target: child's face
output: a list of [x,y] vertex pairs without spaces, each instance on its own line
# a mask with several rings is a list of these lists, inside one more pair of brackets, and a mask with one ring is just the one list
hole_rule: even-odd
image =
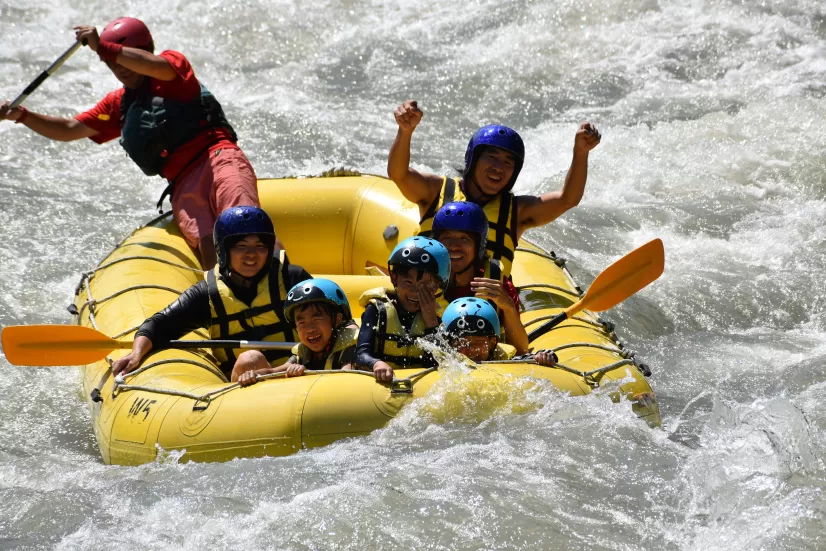
[[466,356],[475,362],[486,361],[490,359],[491,354],[495,347],[497,342],[495,337],[487,336],[466,336],[458,339],[455,346],[458,352]]
[[230,267],[233,272],[247,278],[251,278],[258,274],[264,266],[267,261],[269,252],[269,247],[256,235],[250,235],[239,241],[229,249],[230,263]]
[[476,246],[474,238],[471,233],[455,230],[446,230],[439,233],[439,240],[447,249],[450,255],[451,267],[451,274],[457,274],[462,272],[468,268],[475,260],[476,256]]
[[[298,309],[296,313],[295,320],[299,341],[312,351],[317,353],[324,351],[330,342],[334,329],[334,323],[341,320],[334,320],[327,311],[322,308],[319,304],[311,303]],[[340,318],[341,314],[336,315]]]
[[420,303],[418,294],[420,288],[434,299],[438,289],[437,280],[430,272],[421,272],[414,268],[409,270],[405,275],[395,273],[391,275],[391,280],[395,288],[399,303],[407,312],[418,312],[420,309]]
[[473,177],[480,190],[487,195],[495,195],[505,188],[510,181],[514,171],[516,163],[516,159],[514,155],[508,151],[497,147],[486,147],[476,162],[473,172]]

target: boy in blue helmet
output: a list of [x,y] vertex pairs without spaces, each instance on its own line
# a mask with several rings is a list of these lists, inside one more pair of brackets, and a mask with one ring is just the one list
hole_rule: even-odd
[[466,151],[462,176],[460,180],[417,171],[410,166],[410,148],[412,135],[423,115],[415,100],[409,100],[397,107],[394,113],[398,126],[398,132],[390,151],[388,162],[388,174],[408,200],[418,205],[420,213],[420,235],[429,235],[433,217],[441,206],[449,202],[466,200],[482,205],[490,223],[487,247],[493,259],[501,261],[505,275],[510,275],[515,250],[521,236],[527,229],[547,224],[578,204],[583,195],[587,177],[588,153],[600,143],[601,135],[591,123],[583,123],[576,134],[572,162],[561,190],[545,193],[539,196],[522,195],[514,197],[512,190],[523,165],[525,150],[521,137],[513,130],[503,125],[488,125],[478,130],[471,138]]
[[356,351],[356,363],[360,368],[373,371],[378,381],[385,382],[393,381],[394,368],[423,367],[436,366],[435,360],[417,344],[416,339],[435,333],[440,323],[436,301],[437,293],[444,288],[450,278],[450,260],[446,248],[437,241],[422,237],[413,237],[403,240],[392,252],[387,263],[394,290],[380,288],[367,291],[360,297],[360,304],[365,307]]
[[489,300],[498,310],[498,314],[504,328],[506,341],[515,348],[518,355],[528,352],[529,341],[527,333],[520,319],[518,292],[510,278],[504,277],[501,262],[491,259],[486,247],[489,224],[484,212],[479,205],[469,202],[452,202],[443,206],[435,215],[432,226],[432,236],[444,245],[450,254],[451,266],[451,278],[444,294],[444,305],[454,299],[473,296]]
[[237,379],[240,386],[248,386],[256,383],[259,375],[283,372],[289,377],[302,375],[306,369],[315,370],[352,369],[359,327],[353,322],[350,307],[344,292],[336,283],[330,280],[317,278],[304,281],[296,285],[288,292],[284,307],[284,314],[297,333],[299,342],[292,350],[292,355],[285,364],[275,367],[270,366],[245,372]]
[[[458,298],[450,303],[445,310],[442,318],[444,329],[454,348],[459,352],[475,362],[515,359],[516,348],[498,341],[500,330],[499,321],[496,311],[487,301],[472,297]],[[535,354],[522,356],[518,359],[532,359],[541,366],[555,366],[557,360],[555,352],[550,351],[540,351]]]
[[[286,319],[283,306],[287,299],[287,290],[312,276],[299,266],[290,264],[283,249],[274,255],[275,234],[272,222],[268,215],[259,207],[241,206],[227,209],[219,215],[213,230],[215,248],[218,254],[218,265],[206,273],[206,278],[188,289],[171,305],[146,320],[137,331],[131,353],[114,362],[112,369],[114,374],[133,371],[153,348],[162,348],[169,342],[199,328],[208,328],[211,340],[294,341],[292,329]],[[214,348],[212,353],[220,362],[222,371],[233,382],[244,372],[284,363],[290,355],[288,351],[274,350],[250,350]]]

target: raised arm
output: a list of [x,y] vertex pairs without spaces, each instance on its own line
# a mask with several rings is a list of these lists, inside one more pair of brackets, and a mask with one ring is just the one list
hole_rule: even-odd
[[546,193],[540,196],[518,196],[518,214],[517,237],[521,237],[524,231],[530,228],[542,226],[551,222],[570,209],[578,205],[583,196],[587,178],[589,152],[600,143],[601,135],[593,124],[586,122],[581,125],[576,134],[572,162],[561,190]]
[[0,108],[0,120],[22,121],[19,123],[47,138],[58,141],[71,141],[94,136],[97,132],[75,119],[57,117],[36,113],[22,107],[18,107],[14,109],[9,109],[10,102],[6,101]]
[[394,181],[405,198],[419,206],[422,215],[438,195],[442,184],[442,178],[436,174],[421,173],[410,167],[410,152],[412,135],[424,113],[418,108],[416,100],[408,100],[395,109],[394,115],[399,127],[396,137],[390,151],[387,168],[389,178]]
[[74,28],[78,40],[83,41],[104,60],[108,62],[114,62],[134,72],[163,81],[173,81],[178,75],[166,59],[144,50],[111,43],[104,43],[103,49],[99,49],[101,44],[97,29],[92,26],[79,26]]

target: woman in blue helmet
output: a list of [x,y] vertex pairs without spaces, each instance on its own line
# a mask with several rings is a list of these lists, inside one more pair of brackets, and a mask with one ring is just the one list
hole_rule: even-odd
[[407,100],[394,111],[399,130],[390,151],[388,162],[388,174],[408,200],[418,205],[421,217],[420,235],[429,235],[433,217],[442,205],[455,201],[469,200],[483,207],[490,223],[487,247],[493,259],[501,261],[506,275],[510,274],[515,249],[520,238],[527,229],[547,224],[578,204],[583,195],[586,182],[589,152],[599,144],[601,136],[592,123],[584,122],[576,133],[572,161],[562,189],[537,196],[523,195],[514,197],[512,190],[523,165],[525,152],[521,137],[513,130],[503,125],[488,125],[475,132],[470,140],[466,151],[462,176],[458,181],[444,176],[419,172],[410,166],[410,150],[412,134],[424,115],[414,100]]
[[517,353],[522,354],[528,352],[529,342],[528,335],[521,321],[519,311],[519,295],[510,278],[504,277],[501,262],[491,258],[486,248],[489,223],[482,208],[477,204],[469,202],[453,202],[445,205],[436,213],[432,225],[432,236],[444,245],[450,254],[451,268],[451,279],[444,293],[444,306],[452,300],[463,297],[476,297],[488,300],[498,309],[498,315],[505,330],[505,340],[515,348]]
[[[459,352],[475,362],[514,359],[516,355],[516,348],[499,342],[500,329],[498,317],[494,309],[487,301],[471,297],[466,297],[453,300],[444,311],[442,319],[444,329],[453,347]],[[558,359],[553,351],[540,351],[535,354],[525,355],[518,357],[524,360],[533,360],[540,365],[553,367]]]
[[356,351],[356,363],[360,368],[373,371],[378,381],[385,382],[393,381],[394,368],[431,367],[436,365],[435,359],[418,344],[417,339],[435,333],[440,323],[437,311],[436,297],[450,279],[450,259],[447,251],[441,243],[430,238],[411,237],[398,244],[389,257],[388,264],[393,289],[378,288],[367,291],[360,297],[360,304],[365,307]]
[[[208,328],[212,339],[226,340],[275,341],[293,341],[293,331],[285,316],[283,307],[289,289],[312,276],[299,266],[290,264],[283,249],[274,255],[275,234],[272,222],[266,212],[256,207],[242,206],[229,208],[220,214],[215,224],[213,234],[219,262],[214,269],[207,272],[206,278],[184,292],[176,301],[144,322],[138,330],[130,353],[114,362],[112,370],[115,375],[134,370],[152,349],[162,348],[169,342],[199,328]],[[221,369],[230,380],[235,381],[244,372],[284,363],[289,357],[289,352],[274,350],[265,351],[215,348],[212,352],[221,363]]]
[[353,322],[349,303],[343,290],[332,280],[317,278],[307,280],[297,284],[288,292],[284,306],[284,313],[288,321],[297,333],[299,342],[292,350],[292,355],[285,364],[275,367],[270,366],[245,372],[237,379],[240,386],[248,386],[256,383],[260,375],[283,372],[289,377],[302,375],[306,369],[315,370],[352,369],[359,327]]

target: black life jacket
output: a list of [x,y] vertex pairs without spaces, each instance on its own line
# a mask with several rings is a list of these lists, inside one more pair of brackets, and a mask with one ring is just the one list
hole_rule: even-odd
[[144,83],[137,89],[126,89],[121,99],[120,109],[121,145],[129,156],[141,169],[145,174],[152,176],[161,174],[166,162],[175,149],[186,143],[205,130],[211,128],[224,128],[230,132],[232,142],[237,141],[237,135],[227,120],[221,106],[212,94],[202,84],[200,97],[190,102],[180,102],[157,96],[150,96],[150,79],[146,78]]

